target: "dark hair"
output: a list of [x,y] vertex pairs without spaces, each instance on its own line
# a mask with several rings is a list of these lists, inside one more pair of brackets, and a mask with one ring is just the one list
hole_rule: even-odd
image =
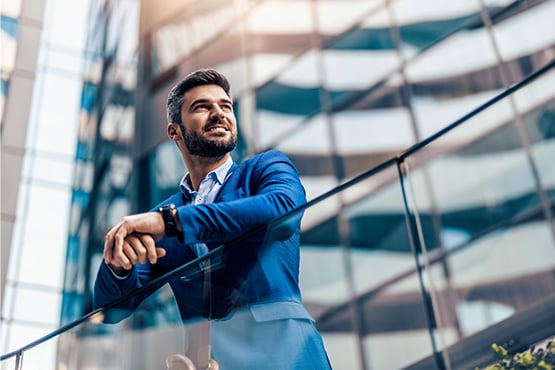
[[181,118],[181,110],[186,92],[195,87],[203,85],[219,85],[230,97],[230,85],[228,80],[223,74],[211,69],[201,69],[187,75],[185,78],[171,89],[168,95],[167,102],[167,118],[169,123],[177,123],[182,125]]

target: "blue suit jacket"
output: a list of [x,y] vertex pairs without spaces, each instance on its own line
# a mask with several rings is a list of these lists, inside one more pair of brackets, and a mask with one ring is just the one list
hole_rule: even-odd
[[[179,242],[176,238],[164,238],[156,244],[166,249],[167,255],[154,264],[135,265],[126,279],[117,279],[104,263],[100,268],[94,288],[94,306],[99,307],[141,286],[145,283],[190,261],[196,257],[188,245],[192,243],[204,243],[211,249],[234,239],[252,229],[269,222],[306,202],[305,193],[294,166],[284,154],[274,149],[253,157],[230,169],[226,181],[218,194],[214,203],[183,206],[185,194],[178,192],[160,204],[175,203],[178,207],[178,212],[184,231],[184,243]],[[260,320],[286,318],[310,318],[302,305],[299,287],[299,253],[300,215],[276,229],[266,229],[256,233],[232,248],[225,255],[224,266],[211,274],[210,302],[206,301],[202,278],[192,279],[174,279],[170,283],[183,319],[199,316],[222,318],[235,308],[249,306]],[[121,308],[133,309],[145,298],[147,294],[136,297],[133,301],[122,304]],[[272,303],[268,308],[264,303]]]

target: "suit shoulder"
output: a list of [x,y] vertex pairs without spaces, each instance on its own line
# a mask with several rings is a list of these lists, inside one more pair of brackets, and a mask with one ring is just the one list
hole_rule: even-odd
[[245,160],[243,163],[255,163],[266,162],[283,161],[291,163],[290,159],[287,155],[280,151],[276,149],[272,149],[259,153]]
[[252,178],[253,179],[258,178],[264,174],[270,168],[277,168],[272,166],[276,164],[281,164],[281,170],[289,172],[296,172],[296,169],[292,161],[282,152],[278,150],[273,149],[256,154],[242,161],[237,167],[235,172]]

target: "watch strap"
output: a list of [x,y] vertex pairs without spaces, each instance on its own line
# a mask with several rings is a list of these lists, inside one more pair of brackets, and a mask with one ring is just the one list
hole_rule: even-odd
[[174,204],[170,204],[162,206],[158,209],[161,214],[164,222],[164,232],[167,237],[177,237],[181,241],[183,240],[183,236],[181,232],[177,229],[177,210]]

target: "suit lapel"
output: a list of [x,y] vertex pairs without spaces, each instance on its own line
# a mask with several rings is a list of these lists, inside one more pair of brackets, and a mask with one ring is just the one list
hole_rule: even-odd
[[237,167],[237,163],[233,163],[231,167],[229,169],[225,177],[224,182],[222,186],[218,191],[218,193],[215,198],[214,201],[214,202],[218,202],[222,193],[223,193],[226,186],[229,182],[229,178],[233,175],[234,172]]

